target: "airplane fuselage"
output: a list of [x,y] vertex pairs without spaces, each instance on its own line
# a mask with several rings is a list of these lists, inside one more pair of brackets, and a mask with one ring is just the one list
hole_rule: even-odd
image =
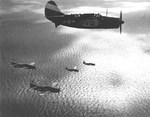
[[99,14],[94,14],[90,13],[92,14],[76,14],[66,15],[52,16],[46,17],[53,22],[54,22],[56,27],[60,25],[68,26],[69,27],[82,28],[86,28],[90,29],[94,28],[95,30],[95,28],[99,29],[100,27],[100,29],[115,28],[119,28],[120,24],[120,23],[124,23],[119,21],[119,18],[109,17],[103,16]]
[[96,66],[95,65],[94,63],[86,63],[84,60],[83,64],[86,65]]
[[77,69],[66,68],[68,67],[64,68],[68,71],[75,72],[79,72],[79,70]]
[[21,63],[10,62],[12,63],[10,64],[16,68],[20,68],[31,69],[35,69],[37,68],[33,65]]
[[60,88],[55,88],[47,86],[38,86],[32,83],[30,83],[30,88],[34,88],[32,89],[42,92],[46,92],[50,91],[51,92],[56,93],[60,92]]

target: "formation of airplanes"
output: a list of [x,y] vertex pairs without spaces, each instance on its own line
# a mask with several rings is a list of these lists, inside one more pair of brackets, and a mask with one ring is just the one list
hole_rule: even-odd
[[[55,2],[51,0],[52,1],[47,2],[47,3],[45,7],[45,16],[46,18],[54,23],[56,28],[60,25],[77,28],[94,29],[105,29],[116,28],[120,28],[120,34],[122,31],[122,25],[124,22],[122,19],[122,10],[120,13],[120,18],[111,17],[103,16],[100,14],[89,13],[81,14],[66,14],[62,13]],[[59,93],[61,91],[60,88],[57,88],[49,86],[39,86],[32,81],[30,83],[30,88],[37,91],[43,92],[47,92],[47,91],[55,93]],[[33,69],[32,70],[36,69],[35,62],[29,64],[25,63],[18,63],[14,61],[11,61],[10,64],[15,68]],[[80,71],[76,68],[68,68],[66,65],[65,70],[72,72],[78,72]],[[84,65],[95,66],[95,64],[93,63],[88,63],[84,61],[83,62]]]
[[[30,88],[34,89],[35,90],[42,92],[41,93],[45,92],[49,92],[58,93],[60,92],[60,88],[56,88],[48,86],[40,86],[36,85],[32,80],[30,83]],[[35,62],[29,64],[25,63],[18,63],[13,61],[15,60],[11,61],[10,63],[14,68],[18,68],[31,69],[33,70],[36,69]]]
[[[71,27],[77,28],[94,29],[105,29],[120,28],[120,34],[122,31],[122,24],[125,22],[122,19],[122,11],[120,11],[120,16],[119,18],[113,17],[103,16],[100,14],[91,13],[77,14],[65,14],[62,12],[60,10],[55,2],[51,0],[52,1],[47,2],[46,6],[45,7],[45,16],[46,18],[54,23],[56,28],[60,25]],[[106,13],[107,15],[107,12]]]
[[[50,86],[40,86],[35,83],[33,82],[35,81],[31,81],[30,84],[30,88],[36,91],[38,91],[42,93],[49,92],[55,93],[59,93],[61,90],[62,89]],[[29,64],[25,63],[20,63],[14,62],[14,60],[9,63],[15,68],[21,68],[19,69],[23,68],[26,69],[30,69],[35,70],[36,69],[35,62]],[[79,69],[75,68],[77,67],[72,68],[68,68],[66,65],[65,70],[72,72],[79,72]],[[95,64],[93,63],[88,63],[84,61],[83,60],[83,64],[86,65],[90,65],[95,66]]]
[[[66,65],[65,69],[68,71],[73,72],[79,72],[79,71],[76,67],[72,68],[68,68]],[[88,63],[84,61],[83,60],[83,64],[86,65],[91,66],[95,66],[95,63]]]

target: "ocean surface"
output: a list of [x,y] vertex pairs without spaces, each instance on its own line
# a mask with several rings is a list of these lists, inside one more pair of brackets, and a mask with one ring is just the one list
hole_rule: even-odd
[[[11,21],[7,20],[2,22],[1,29],[2,34],[1,41],[1,57],[0,64],[1,71],[0,75],[1,103],[0,101],[1,109],[1,117],[149,117],[150,115],[150,70],[150,58],[148,54],[144,53],[141,47],[145,47],[135,36],[124,33],[120,36],[119,30],[115,31],[107,30],[88,30],[69,28],[61,26],[55,29],[54,26],[51,22],[35,23],[24,20],[13,20]],[[37,84],[41,85],[52,86],[56,82],[62,91],[58,94],[49,92],[42,95],[38,92],[30,89],[29,84],[31,80],[35,80]],[[20,69],[12,67],[10,64],[11,59],[14,59],[19,62],[28,63],[35,62],[37,70]],[[79,73],[66,71],[65,68],[66,66],[79,69]],[[91,62],[96,64],[96,66],[87,66],[81,63],[85,60],[87,62]]]

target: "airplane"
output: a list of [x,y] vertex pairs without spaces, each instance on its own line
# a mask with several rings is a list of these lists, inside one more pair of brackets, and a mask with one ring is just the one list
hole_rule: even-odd
[[60,92],[60,88],[56,88],[48,86],[40,86],[36,85],[32,80],[30,83],[30,88],[34,89],[32,90],[40,91],[41,93],[46,92],[59,93]]
[[68,68],[66,65],[65,69],[68,71],[75,72],[79,72],[79,70],[75,68]]
[[83,64],[88,65],[95,66],[95,64],[93,63],[87,63],[84,61],[83,60]]
[[36,69],[35,62],[29,64],[23,63],[19,63],[12,61],[9,63],[16,68],[20,68],[29,69]]
[[[100,14],[91,13],[79,14],[66,14],[62,13],[55,2],[51,0],[52,1],[47,2],[46,6],[45,7],[45,16],[46,18],[54,23],[56,28],[60,25],[71,27],[77,28],[92,29],[107,29],[116,28],[120,28],[120,34],[122,31],[122,23],[123,25],[124,21],[122,21],[122,11],[120,11],[120,18],[112,17],[103,16]],[[107,12],[106,13],[107,15]]]

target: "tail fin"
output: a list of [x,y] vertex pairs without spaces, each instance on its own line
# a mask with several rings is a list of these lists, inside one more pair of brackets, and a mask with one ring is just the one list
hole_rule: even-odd
[[34,88],[33,89],[37,87],[36,83],[35,85],[33,80],[32,82],[31,80],[30,84],[30,88]]
[[12,61],[11,64],[12,65],[16,65],[16,63]]
[[50,1],[46,4],[45,9],[45,17],[48,19],[50,19],[51,16],[63,15],[65,14],[61,12],[60,9],[59,9],[54,1]]
[[30,83],[30,88],[36,89],[34,88],[38,87],[34,84]]

